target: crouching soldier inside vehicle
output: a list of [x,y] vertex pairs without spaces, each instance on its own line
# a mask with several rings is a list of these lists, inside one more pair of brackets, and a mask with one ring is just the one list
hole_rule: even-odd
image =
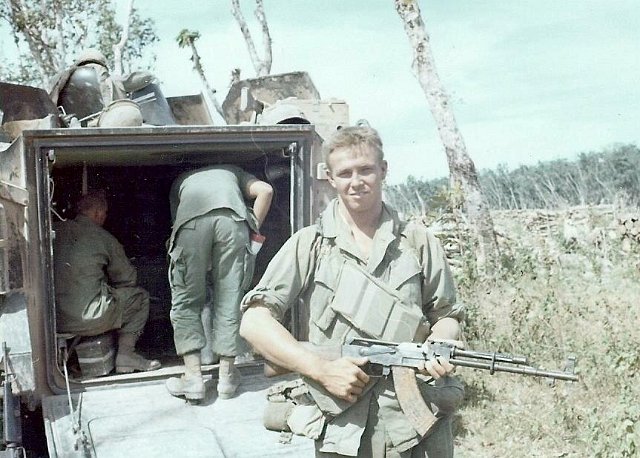
[[[239,304],[243,294],[249,288],[254,269],[255,255],[251,250],[251,233],[257,233],[270,208],[273,190],[271,186],[238,167],[230,165],[219,165],[187,172],[176,179],[171,190],[171,211],[174,222],[169,242],[169,277],[172,299],[171,317],[177,354],[184,358],[185,375],[168,379],[166,385],[169,393],[195,401],[202,400],[206,394],[201,369],[204,348],[220,356],[219,375],[217,389],[219,398],[233,397],[240,383],[240,374],[234,364],[235,358],[242,347],[239,336],[240,316]],[[203,309],[207,300],[208,285],[210,285],[211,321],[203,323]],[[252,207],[248,207],[246,201],[253,201]]]
[[268,403],[265,426],[281,423],[281,429],[315,439],[317,456],[405,457],[453,457],[451,417],[463,397],[462,385],[450,375],[454,368],[447,360],[428,359],[419,373],[409,372],[410,382],[419,387],[416,397],[434,420],[427,429],[417,426],[411,411],[399,401],[402,386],[394,386],[394,378],[369,375],[366,370],[367,357],[325,358],[297,340],[279,321],[300,297],[308,309],[309,320],[300,326],[308,331],[309,342],[324,347],[339,347],[351,338],[365,338],[396,342],[422,342],[441,339],[460,346],[460,321],[464,314],[462,306],[457,303],[453,279],[440,243],[423,225],[403,221],[382,199],[382,187],[387,171],[380,136],[369,126],[344,127],[325,143],[323,151],[329,182],[338,194],[315,224],[295,233],[272,260],[258,285],[243,297],[241,335],[271,363],[302,375],[302,380],[285,383],[278,396],[278,386],[271,389],[270,398],[280,402],[275,409]]
[[77,336],[96,336],[116,329],[118,348],[115,363],[117,373],[155,370],[161,368],[159,361],[146,359],[135,351],[135,345],[145,326],[149,311],[149,294],[145,289],[136,286],[137,272],[127,257],[123,248],[116,238],[102,227],[107,217],[108,205],[104,191],[95,191],[82,196],[77,204],[77,215],[74,219],[57,223],[55,227],[54,260],[57,325],[58,332],[73,334]]

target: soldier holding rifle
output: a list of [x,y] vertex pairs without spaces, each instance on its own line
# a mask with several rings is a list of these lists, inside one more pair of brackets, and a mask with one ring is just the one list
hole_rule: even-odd
[[353,338],[366,338],[397,342],[423,342],[427,340],[444,340],[460,346],[460,322],[465,312],[457,302],[453,280],[441,246],[437,239],[423,226],[402,221],[396,212],[382,201],[382,185],[387,173],[381,140],[375,129],[360,125],[341,129],[325,144],[323,152],[329,181],[338,194],[315,224],[294,234],[273,259],[259,284],[244,297],[241,333],[268,361],[302,375],[303,382],[292,391],[300,395],[283,414],[283,428],[316,439],[316,456],[431,457],[453,457],[451,416],[464,395],[461,384],[450,375],[454,368],[447,360],[430,358],[419,368],[418,381],[419,393],[438,419],[426,428],[417,427],[411,413],[401,407],[395,377],[377,377],[366,373],[367,357],[324,358],[298,342],[280,322],[286,311],[300,298],[309,307],[308,340],[315,345],[340,345]]

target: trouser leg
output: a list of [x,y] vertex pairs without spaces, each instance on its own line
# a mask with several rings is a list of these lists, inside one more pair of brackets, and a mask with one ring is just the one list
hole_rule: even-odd
[[201,318],[205,339],[205,346],[202,348],[201,353],[202,363],[207,365],[212,364],[217,360],[217,355],[214,354],[213,349],[213,339],[212,304],[210,294],[209,292],[210,288],[207,288],[207,300],[206,300],[201,314]]
[[[373,395],[366,406],[360,403],[353,408],[366,409],[367,414],[365,428],[360,437],[355,434],[344,434],[337,437],[333,433],[331,440],[341,441],[343,445],[350,449],[356,445],[353,441],[359,441],[357,457],[394,458],[399,458],[398,455],[388,454],[386,447],[386,431],[383,424],[380,420],[379,413],[379,404]],[[348,456],[342,454],[330,452],[321,452],[320,449],[323,445],[323,440],[327,439],[325,430],[324,437],[315,442],[315,456],[318,458],[335,458]],[[362,400],[361,403],[366,401]]]
[[438,420],[431,433],[414,447],[404,452],[398,452],[389,450],[386,443],[387,434],[384,424],[374,419],[374,423],[368,422],[359,451],[359,456],[365,456],[393,458],[453,458],[453,441],[450,417],[443,417]]
[[207,270],[210,262],[211,247],[213,243],[212,216],[208,214],[190,221],[179,229],[170,254],[169,281],[171,286],[172,304],[170,316],[174,331],[174,342],[178,355],[202,350],[206,343],[201,315],[206,296],[206,280]]
[[116,303],[118,307],[122,307],[122,325],[120,329],[120,333],[128,333],[137,335],[138,337],[141,335],[148,318],[149,312],[149,295],[147,291],[139,287],[124,287],[122,288],[116,288],[112,290],[113,299]]
[[[387,434],[385,426],[378,414],[379,407],[376,401],[372,399],[366,426],[362,436],[358,453],[358,457],[411,458],[453,458],[454,454],[453,440],[450,415],[439,419],[429,436],[424,439],[411,449],[404,452],[391,451],[387,445]],[[316,443],[316,458],[337,458],[345,455],[333,453],[319,452],[319,443]]]
[[430,435],[424,439],[416,446],[411,450],[411,454],[406,456],[413,458],[453,458],[454,454],[452,427],[452,416],[446,416],[439,419]]
[[116,358],[116,372],[121,373],[126,373],[136,371],[146,371],[159,369],[161,365],[159,361],[155,360],[148,360],[135,352],[135,345],[143,330],[148,317],[149,307],[149,296],[146,290],[136,287],[129,287],[125,288],[119,288],[112,291],[115,302],[119,305],[123,306],[122,326],[118,331],[118,350]]
[[245,222],[226,217],[219,217],[215,225],[215,241],[213,245],[212,287],[214,352],[222,356],[232,357],[237,355],[240,347],[239,326],[241,317],[239,304],[244,292],[242,286],[245,274],[245,259],[247,255],[247,246],[249,242],[249,230]]
[[132,333],[125,333],[121,331],[118,334],[118,354],[130,354],[134,353],[135,349],[135,345],[137,341],[137,335]]

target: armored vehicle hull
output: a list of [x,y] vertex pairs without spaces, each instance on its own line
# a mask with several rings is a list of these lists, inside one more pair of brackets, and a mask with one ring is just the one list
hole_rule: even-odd
[[[275,187],[274,203],[262,230],[267,240],[258,256],[254,282],[259,279],[268,262],[291,233],[311,223],[328,201],[328,185],[319,174],[320,138],[311,125],[245,126],[164,126],[160,127],[49,129],[26,131],[0,153],[0,335],[6,346],[5,394],[20,402],[24,412],[41,409],[49,456],[304,456],[313,454],[311,441],[295,438],[283,442],[279,434],[263,429],[261,419],[266,390],[271,382],[262,376],[260,358],[248,352],[237,364],[244,376],[238,396],[227,400],[218,399],[214,389],[219,367],[215,364],[203,367],[208,387],[206,400],[198,406],[170,396],[164,388],[165,379],[182,373],[181,359],[176,356],[169,317],[170,295],[167,280],[166,241],[170,233],[169,188],[176,176],[188,168],[224,163],[239,165]],[[58,333],[56,325],[56,304],[54,286],[54,222],[73,216],[72,204],[78,195],[90,188],[104,188],[111,206],[105,228],[117,237],[138,270],[138,282],[151,293],[151,313],[137,349],[163,363],[159,371],[131,374],[83,375],[73,356],[73,336]],[[27,448],[39,438],[20,433],[21,415],[5,413],[5,425],[14,436],[5,442],[9,449]],[[306,336],[300,325],[306,312],[299,306],[288,316],[287,325],[299,339]]]

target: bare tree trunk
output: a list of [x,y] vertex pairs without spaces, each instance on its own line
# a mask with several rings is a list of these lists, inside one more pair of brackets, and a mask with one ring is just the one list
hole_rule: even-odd
[[122,35],[120,40],[117,44],[113,45],[114,59],[114,75],[119,76],[123,76],[123,70],[122,53],[129,36],[129,31],[132,13],[133,13],[134,0],[129,0],[126,17],[124,22]]
[[424,200],[417,189],[415,189],[414,192],[418,201],[420,205],[420,216],[422,217],[426,216],[427,211],[426,210],[426,206]]
[[[599,178],[599,168],[596,164],[596,166],[593,170],[593,176],[596,182],[602,187],[603,191],[603,195],[598,199],[601,200],[606,195],[611,201],[615,200],[616,193],[615,189],[613,189]],[[581,191],[581,201],[583,205],[585,204],[588,199]],[[578,170],[582,179],[581,181],[584,183],[583,173],[578,166]],[[582,189],[586,189],[586,186],[583,186]]]
[[254,12],[255,16],[261,25],[264,57],[263,55],[261,68],[262,72],[261,76],[267,75],[271,72],[272,60],[272,42],[264,9],[263,0],[256,0],[256,8]]
[[183,29],[176,39],[180,48],[187,46],[189,46],[192,55],[191,59],[194,65],[194,69],[199,77],[205,91],[204,93],[207,100],[214,106],[222,121],[224,122],[225,120],[222,108],[216,97],[216,90],[211,87],[207,79],[202,66],[199,54],[196,47],[195,42],[201,35],[196,31],[190,31],[186,29]]
[[[491,184],[491,188],[490,190],[492,195],[493,195],[499,209],[503,209],[503,205],[500,186],[499,185],[494,175],[490,175]],[[486,186],[484,189],[486,190]]]
[[513,205],[512,209],[519,209],[521,208],[521,204],[519,203],[519,199],[516,199],[512,185],[511,187],[510,185],[509,190],[512,200],[512,205]]
[[246,45],[257,76],[265,76],[270,74],[272,63],[272,40],[270,36],[268,25],[264,9],[263,0],[256,0],[256,8],[254,13],[261,26],[263,42],[264,57],[262,60],[258,54],[249,29],[243,15],[240,7],[239,0],[232,0],[232,13],[239,25],[245,40]]
[[211,87],[204,73],[204,70],[201,64],[200,57],[195,45],[194,41],[190,41],[190,46],[192,53],[192,59],[194,64],[194,68],[196,71],[206,92],[205,92],[207,96],[213,104],[216,110],[224,120],[224,115],[222,107],[217,99],[216,94],[216,90]]
[[405,213],[415,214],[417,210],[414,203],[409,198],[405,193],[403,190],[403,186],[401,185],[397,187],[397,189],[400,195],[405,201],[409,209],[410,210]]
[[487,271],[498,262],[498,247],[491,217],[480,187],[474,163],[468,155],[463,138],[459,130],[447,95],[437,73],[434,58],[431,51],[428,35],[416,0],[394,0],[396,9],[403,22],[406,34],[414,51],[414,57],[412,68],[415,75],[424,91],[446,153],[450,172],[451,188],[459,186],[463,192],[465,210],[474,228],[477,241],[476,257],[479,271]]

